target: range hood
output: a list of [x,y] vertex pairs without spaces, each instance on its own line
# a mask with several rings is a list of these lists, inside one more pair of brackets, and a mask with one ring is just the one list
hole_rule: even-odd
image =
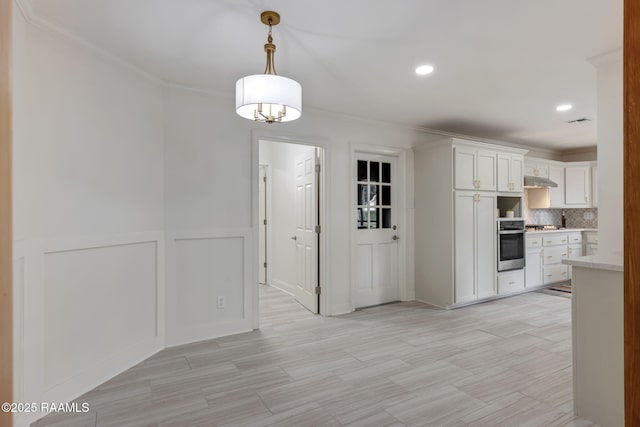
[[547,178],[534,176],[524,176],[524,188],[539,188],[558,187],[557,183],[552,181]]

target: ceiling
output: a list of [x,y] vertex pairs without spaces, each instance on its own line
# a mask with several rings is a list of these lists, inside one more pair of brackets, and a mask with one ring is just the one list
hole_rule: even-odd
[[[622,47],[622,0],[595,0],[402,0],[395,2],[363,0],[327,0],[321,1],[273,0],[23,0],[34,17],[86,41],[166,81],[233,95],[238,77],[264,72],[265,58],[263,49],[268,29],[258,19],[263,10],[276,10],[283,20],[273,31],[277,73],[297,80],[303,85],[303,108],[314,108],[367,118],[562,151],[596,145],[596,71],[587,59]],[[428,76],[417,76],[413,71],[419,64],[432,64],[436,71]],[[556,113],[556,105],[567,102],[575,106],[570,112]],[[594,121],[583,124],[564,123],[584,116]]]

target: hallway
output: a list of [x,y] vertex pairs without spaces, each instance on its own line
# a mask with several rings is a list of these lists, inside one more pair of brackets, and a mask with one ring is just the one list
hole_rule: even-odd
[[260,286],[260,330],[164,350],[76,400],[89,403],[91,410],[87,414],[53,415],[39,422],[37,426],[315,426],[386,426],[417,425],[440,426],[589,426],[593,424],[572,417],[570,299],[539,293],[531,293],[465,308],[447,311],[413,302],[384,305],[337,317],[322,317],[311,314],[288,295],[268,286]]

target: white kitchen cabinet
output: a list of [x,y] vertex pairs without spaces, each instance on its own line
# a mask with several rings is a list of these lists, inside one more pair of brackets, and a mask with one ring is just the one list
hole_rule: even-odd
[[456,146],[454,158],[455,182],[455,188],[461,190],[471,190],[492,191],[496,191],[496,153],[467,146]]
[[565,167],[565,207],[591,207],[591,167],[587,165],[585,166],[569,166]]
[[495,212],[496,198],[494,194],[475,192],[455,192],[455,214],[454,218],[455,236],[455,293],[454,300],[456,304],[463,303],[496,295],[495,277],[496,263],[496,229]]
[[542,237],[538,235],[525,235],[526,243],[525,268],[525,287],[529,288],[543,286],[542,256],[543,258]]
[[584,231],[584,255],[597,255],[598,251],[598,235],[597,231]]
[[548,191],[549,193],[549,208],[560,208],[564,207],[564,188],[565,182],[564,171],[564,167],[554,165],[550,165],[548,172],[550,180],[557,184],[557,187],[549,187]]
[[593,165],[591,168],[591,177],[592,201],[591,205],[594,207],[598,207],[598,169],[597,165]]
[[550,284],[567,281],[568,279],[568,266],[564,265],[552,265],[543,267],[543,272],[544,278],[543,282],[545,285]]
[[516,154],[498,154],[497,159],[497,188],[499,192],[516,192],[521,193],[523,190],[523,173],[524,157]]
[[[415,197],[415,217],[421,219],[415,228],[415,299],[443,308],[451,308],[499,297],[498,285],[497,258],[496,208],[506,210],[507,206],[498,206],[496,166],[498,155],[526,155],[526,150],[471,141],[458,138],[446,138],[436,143],[414,149]],[[502,291],[518,286],[511,280],[502,279]],[[513,199],[519,199],[521,195],[513,194]]]
[[549,170],[549,164],[535,160],[533,161],[526,161],[524,167],[524,175],[529,176],[541,177],[548,178]]
[[[575,258],[582,256],[584,252],[583,248],[582,237],[582,232],[575,232],[573,233],[568,233],[568,242],[567,257],[568,259]],[[568,265],[568,278],[571,279],[572,277],[572,267]]]
[[568,257],[568,234],[564,233],[549,233],[543,235],[542,271],[543,275],[543,284],[551,284],[568,280],[568,267],[561,262]]
[[525,276],[523,270],[513,270],[515,271],[510,271],[498,273],[498,283],[497,287],[499,295],[503,295],[516,292],[522,292],[525,288]]
[[[525,158],[525,175],[530,175],[534,166],[538,168],[546,162],[546,171],[548,179],[556,183],[558,187],[540,188],[528,188],[527,192],[529,209],[562,208],[582,208],[597,207],[597,162],[561,162],[532,158]],[[543,169],[537,169],[541,177]]]

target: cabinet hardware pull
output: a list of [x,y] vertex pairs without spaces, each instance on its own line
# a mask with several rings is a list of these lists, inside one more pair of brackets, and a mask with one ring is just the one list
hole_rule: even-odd
[[551,277],[554,275],[551,274],[549,274],[545,277]]
[[566,272],[562,272],[562,275],[566,275],[567,273]]
[[547,258],[553,258],[553,256],[547,256]]
[[568,254],[563,254],[560,256],[566,257],[567,255]]
[[513,281],[509,282],[509,285],[514,285],[515,283],[516,282]]

